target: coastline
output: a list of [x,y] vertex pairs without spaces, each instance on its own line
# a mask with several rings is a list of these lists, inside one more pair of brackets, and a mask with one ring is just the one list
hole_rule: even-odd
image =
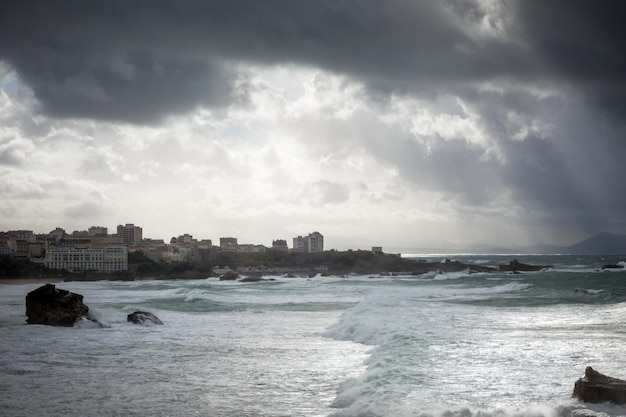
[[[430,272],[445,273],[467,271],[471,273],[494,273],[499,272],[516,273],[536,271],[553,268],[553,265],[532,265],[521,263],[514,259],[507,264],[492,266],[487,266],[448,260],[441,262],[421,262],[411,261],[402,268],[391,268],[385,271],[380,265],[369,265],[350,268],[342,268],[335,271],[324,272],[323,275],[330,275],[343,277],[354,273],[362,275],[373,274],[383,276],[414,275],[420,275]],[[206,279],[211,277],[222,278],[213,274],[195,271],[185,271],[177,273],[156,274],[116,273],[109,274],[103,273],[93,273],[71,274],[58,276],[38,277],[6,278],[0,278],[0,285],[40,284],[79,281],[99,281],[108,280],[115,281],[166,280],[175,280]],[[266,276],[276,274],[269,271],[243,271],[236,274],[235,280],[242,277],[250,280],[254,279],[261,280]],[[290,272],[286,270],[280,271],[287,277],[312,277],[318,275],[318,270],[304,275],[300,267]]]
[[47,277],[43,278],[6,278],[0,279],[0,285],[11,285],[32,284],[41,284],[43,285],[47,283],[58,283],[64,281],[64,277]]

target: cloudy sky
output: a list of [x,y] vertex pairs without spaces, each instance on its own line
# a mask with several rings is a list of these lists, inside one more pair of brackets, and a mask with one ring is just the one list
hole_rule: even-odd
[[2,1],[0,18],[0,230],[29,229],[42,234],[60,226],[68,231],[130,223],[143,227],[144,236],[167,239],[187,232],[198,238],[238,237],[240,243],[271,244],[273,239],[288,239],[317,230],[325,236],[326,248],[413,247],[473,244],[525,245],[537,243],[570,244],[602,231],[626,234],[626,52],[624,47],[626,2],[491,0],[394,0],[54,1]]

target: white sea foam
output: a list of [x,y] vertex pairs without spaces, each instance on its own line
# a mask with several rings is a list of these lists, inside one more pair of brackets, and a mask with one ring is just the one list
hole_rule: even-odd
[[433,278],[435,280],[445,280],[458,279],[466,277],[470,275],[470,271],[471,270],[467,269],[466,270],[455,272],[444,272],[438,271]]

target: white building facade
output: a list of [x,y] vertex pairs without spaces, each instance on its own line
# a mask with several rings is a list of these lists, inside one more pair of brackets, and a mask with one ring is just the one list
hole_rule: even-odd
[[64,247],[52,248],[46,251],[44,263],[45,266],[52,269],[64,269],[71,272],[101,272],[108,273],[128,271],[128,251],[127,247],[123,245],[118,246],[109,246],[102,248],[86,248]]

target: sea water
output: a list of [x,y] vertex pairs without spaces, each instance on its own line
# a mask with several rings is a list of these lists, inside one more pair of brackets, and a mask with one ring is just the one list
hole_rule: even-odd
[[[588,405],[571,398],[573,386],[588,365],[607,375],[626,379],[626,271],[601,269],[602,265],[622,262],[620,257],[518,257],[519,262],[555,265],[554,269],[530,273],[434,273],[418,276],[365,276],[294,278],[279,277],[258,283],[222,282],[213,277],[203,280],[65,282],[57,286],[83,295],[92,315],[105,325],[101,328],[86,320],[71,328],[25,324],[25,295],[42,284],[0,285],[0,416],[377,416],[462,417],[617,416],[626,415],[626,407],[609,404]],[[151,311],[165,323],[161,325],[136,325],[126,322],[126,315],[136,310]],[[488,265],[507,263],[511,258],[482,255],[453,258]]]

